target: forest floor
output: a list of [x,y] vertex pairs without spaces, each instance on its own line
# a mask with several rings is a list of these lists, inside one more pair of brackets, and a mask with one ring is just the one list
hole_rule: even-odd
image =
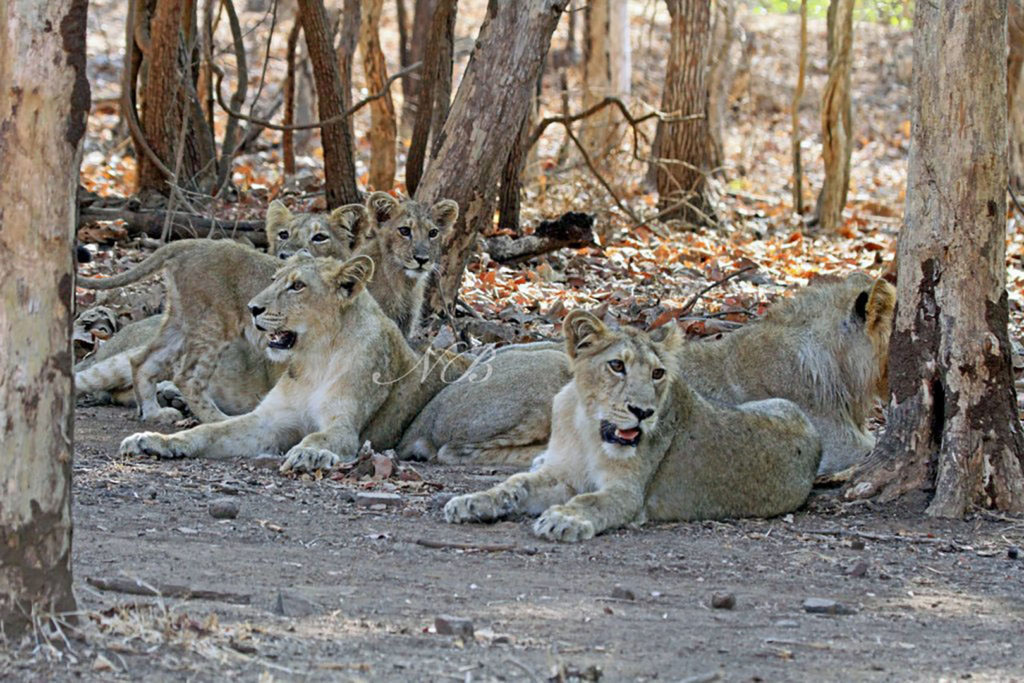
[[[1024,677],[1019,647],[1024,637],[1024,522],[979,517],[967,522],[930,520],[911,509],[840,503],[832,491],[817,491],[802,511],[778,519],[655,525],[615,531],[579,545],[559,545],[534,538],[526,521],[458,527],[444,523],[439,508],[450,495],[488,487],[510,472],[508,468],[416,465],[424,481],[351,483],[284,478],[259,461],[125,461],[116,455],[118,441],[140,427],[129,409],[85,408],[77,414],[74,477],[74,568],[82,631],[66,649],[0,650],[0,679],[34,680],[72,677],[145,680],[433,680],[753,680],[1010,680]],[[227,593],[214,599],[151,598],[97,590],[90,581],[120,578]],[[473,636],[437,634],[434,620],[442,615],[472,620]],[[841,614],[810,614],[803,606],[809,597],[835,601]],[[215,519],[209,510],[226,498],[239,508],[236,519]],[[398,502],[365,506],[360,493],[397,493]],[[733,608],[712,608],[715,594],[732,594]]]
[[[129,409],[90,407],[77,411],[74,475],[74,574],[80,613],[78,633],[66,629],[70,647],[58,649],[41,640],[0,650],[0,679],[110,678],[160,680],[219,680],[228,676],[265,680],[651,680],[850,680],[1023,679],[1024,521],[978,514],[964,522],[925,519],[922,500],[907,500],[902,507],[842,503],[832,490],[816,490],[803,510],[779,519],[647,526],[613,532],[573,547],[539,541],[524,520],[485,526],[447,526],[439,510],[449,495],[488,487],[511,471],[503,468],[416,465],[423,482],[347,482],[285,478],[254,461],[162,462],[118,458],[118,441],[141,428]],[[652,220],[657,198],[642,187],[643,166],[632,158],[629,136],[604,163],[621,202],[646,223],[640,228],[579,162],[554,163],[563,131],[548,129],[524,190],[523,218],[527,228],[570,209],[595,213],[602,246],[552,255],[512,269],[478,255],[467,270],[462,296],[506,341],[557,335],[557,319],[576,304],[598,309],[623,323],[664,323],[697,291],[740,268],[754,268],[710,291],[682,321],[692,335],[712,334],[755,317],[775,298],[819,275],[889,269],[902,216],[909,137],[909,33],[858,22],[854,74],[856,136],[846,223],[837,235],[819,236],[791,215],[788,107],[795,75],[794,17],[746,16],[747,56],[740,65],[725,134],[726,178],[718,184],[718,226],[693,231]],[[83,185],[105,197],[130,195],[135,166],[116,120],[122,18],[114,0],[90,2],[89,47],[94,103],[83,167]],[[322,208],[322,194],[285,195],[276,134],[264,133],[260,144],[234,163],[238,200],[213,207],[221,217],[259,217],[269,197],[282,196],[295,208]],[[667,31],[662,3],[635,3],[634,102],[659,102]],[[824,25],[812,21],[807,94],[801,109],[808,204],[821,183],[818,103],[825,79]],[[138,243],[108,242],[112,223],[79,234],[95,255],[85,274],[119,270],[146,254]],[[1007,236],[1012,337],[1019,338],[1024,307],[1024,230],[1011,214]],[[213,599],[155,598],[99,590],[104,578],[219,592]],[[159,306],[159,288],[99,300],[79,289],[79,306],[106,302],[131,319],[151,313]],[[259,14],[243,13],[253,74],[262,57],[268,24]],[[445,615],[471,619],[474,636],[436,634],[435,618]],[[459,36],[472,36],[482,1],[460,3]],[[835,601],[841,614],[814,614],[803,607],[809,597]],[[356,117],[358,170],[366,171],[365,116]],[[215,519],[209,508],[226,497],[238,507],[237,518]],[[281,69],[282,20],[271,48],[271,82]],[[399,495],[381,509],[357,495],[379,490]],[[557,114],[556,78],[545,80],[546,114]],[[315,139],[299,165],[320,179]],[[393,19],[384,17],[384,48],[393,56]],[[733,609],[711,608],[713,594],[734,595]]]

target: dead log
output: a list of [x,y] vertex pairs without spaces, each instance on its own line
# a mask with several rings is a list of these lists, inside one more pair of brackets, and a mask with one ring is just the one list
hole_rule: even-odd
[[[173,239],[217,237],[246,237],[256,247],[267,247],[263,220],[233,221],[218,220],[185,212],[176,212],[171,213],[170,222],[171,232],[168,238]],[[124,220],[126,229],[131,236],[144,234],[155,239],[160,239],[169,213],[162,210],[134,210],[127,208],[105,208],[83,207],[79,213],[78,228],[96,221]]]
[[567,212],[555,221],[544,221],[538,226],[533,234],[515,238],[503,236],[485,238],[485,247],[491,258],[502,263],[513,263],[564,248],[581,248],[595,244],[592,229],[594,221],[594,216],[579,212]]

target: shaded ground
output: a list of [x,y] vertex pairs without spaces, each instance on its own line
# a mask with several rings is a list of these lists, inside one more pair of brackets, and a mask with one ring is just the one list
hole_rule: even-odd
[[[954,679],[1003,680],[1024,677],[1024,559],[1010,559],[1009,548],[1024,546],[1024,521],[936,522],[915,512],[841,505],[830,492],[815,493],[808,511],[777,520],[663,525],[614,532],[581,545],[563,546],[534,539],[524,521],[485,526],[453,526],[443,523],[438,506],[450,494],[489,486],[509,470],[419,466],[427,483],[400,483],[401,506],[382,510],[359,507],[352,501],[360,488],[335,482],[289,480],[250,462],[121,460],[115,453],[119,440],[139,427],[128,409],[86,408],[78,411],[75,475],[75,585],[85,624],[84,639],[72,639],[73,655],[60,661],[47,648],[0,651],[0,679],[26,680],[73,677],[215,680],[230,676],[285,680],[530,680],[603,674],[606,680],[676,680],[716,673],[724,680]],[[248,595],[251,604],[144,597],[97,591],[86,579],[117,576]],[[438,614],[472,619],[477,635],[471,642],[432,632]],[[835,599],[858,613],[839,616],[808,614],[801,607],[808,597]],[[418,541],[512,545],[515,551],[486,552],[424,547]],[[218,521],[208,513],[210,501],[228,496],[240,505],[238,518]],[[711,609],[710,597],[720,591],[736,595],[734,610]],[[828,530],[860,531],[867,539],[812,533]],[[634,600],[612,597],[616,584],[636,595]]]

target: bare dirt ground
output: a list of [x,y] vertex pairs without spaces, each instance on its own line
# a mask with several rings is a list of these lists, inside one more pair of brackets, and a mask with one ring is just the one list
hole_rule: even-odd
[[[661,525],[621,530],[572,547],[534,539],[525,520],[486,526],[445,525],[439,506],[451,494],[490,486],[510,470],[476,467],[417,466],[426,483],[397,483],[401,504],[380,510],[356,505],[355,494],[396,488],[388,482],[359,485],[283,478],[269,467],[244,460],[163,462],[119,458],[118,441],[140,427],[129,409],[85,408],[78,411],[74,494],[75,540],[74,571],[83,632],[62,655],[44,646],[0,650],[0,680],[70,679],[220,680],[229,677],[266,680],[648,680],[935,680],[939,679],[1008,680],[1024,678],[1024,558],[1024,522],[978,518],[965,522],[927,520],[917,510],[843,505],[831,491],[817,491],[803,511],[784,519]],[[88,580],[117,577],[236,594],[215,600],[153,598],[96,590]],[[472,619],[474,638],[436,634],[433,626],[439,614]],[[854,614],[811,614],[802,607],[807,597],[835,600]],[[238,503],[238,518],[218,521],[209,512],[211,502],[225,497]],[[511,547],[497,551],[425,547],[421,542]],[[734,609],[711,608],[715,593],[734,594]]]

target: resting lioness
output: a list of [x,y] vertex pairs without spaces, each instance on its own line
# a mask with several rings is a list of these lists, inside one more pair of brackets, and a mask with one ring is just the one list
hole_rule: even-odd
[[442,353],[417,357],[394,322],[384,314],[365,288],[375,269],[372,259],[361,255],[344,262],[332,259],[316,259],[300,254],[288,261],[275,275],[271,284],[248,303],[255,326],[267,335],[269,356],[287,368],[269,393],[251,413],[169,435],[146,432],[127,437],[121,444],[122,454],[147,454],[170,458],[199,456],[215,458],[287,451],[282,472],[328,469],[356,454],[360,444],[369,439],[378,450],[393,447],[408,424],[445,382],[459,377],[470,365],[470,359]]
[[[838,471],[864,458],[874,443],[866,424],[874,400],[886,394],[888,344],[896,292],[889,283],[855,273],[842,281],[816,283],[771,306],[764,317],[716,340],[682,343],[673,357],[691,387],[703,395],[732,404],[774,397],[790,399],[802,408],[817,427],[824,443],[821,474]],[[447,461],[514,462],[525,465],[543,449],[549,435],[548,406],[556,391],[570,379],[565,356],[551,352],[531,357],[510,356],[502,363],[495,363],[486,382],[465,387],[449,386],[431,401],[404,436],[398,454],[407,458],[444,457]]]
[[[227,240],[182,240],[161,247],[135,268],[110,278],[79,280],[79,286],[96,289],[120,287],[164,269],[167,297],[159,328],[143,347],[89,366],[75,376],[81,391],[109,391],[125,384],[124,369],[130,365],[135,399],[143,420],[169,423],[181,419],[181,411],[158,404],[157,383],[171,376],[195,416],[206,423],[227,418],[227,413],[247,412],[267,392],[276,378],[275,369],[266,362],[249,322],[246,302],[268,283],[280,260],[301,249],[314,255],[348,257],[368,228],[366,208],[358,204],[343,206],[326,215],[293,214],[277,200],[268,207],[266,230],[272,256]],[[217,373],[223,360],[226,372]]]
[[709,519],[783,514],[802,505],[811,489],[821,454],[821,443],[810,421],[794,403],[783,399],[771,399],[730,407],[710,402],[694,392],[673,367],[673,355],[679,351],[680,334],[674,327],[663,342],[653,342],[648,334],[633,329],[611,330],[590,313],[574,310],[565,320],[566,345],[574,378],[553,398],[551,438],[534,471],[516,474],[488,491],[455,497],[445,505],[444,514],[448,522],[491,521],[520,513],[541,514],[532,527],[537,535],[557,541],[579,541],[630,522]]

